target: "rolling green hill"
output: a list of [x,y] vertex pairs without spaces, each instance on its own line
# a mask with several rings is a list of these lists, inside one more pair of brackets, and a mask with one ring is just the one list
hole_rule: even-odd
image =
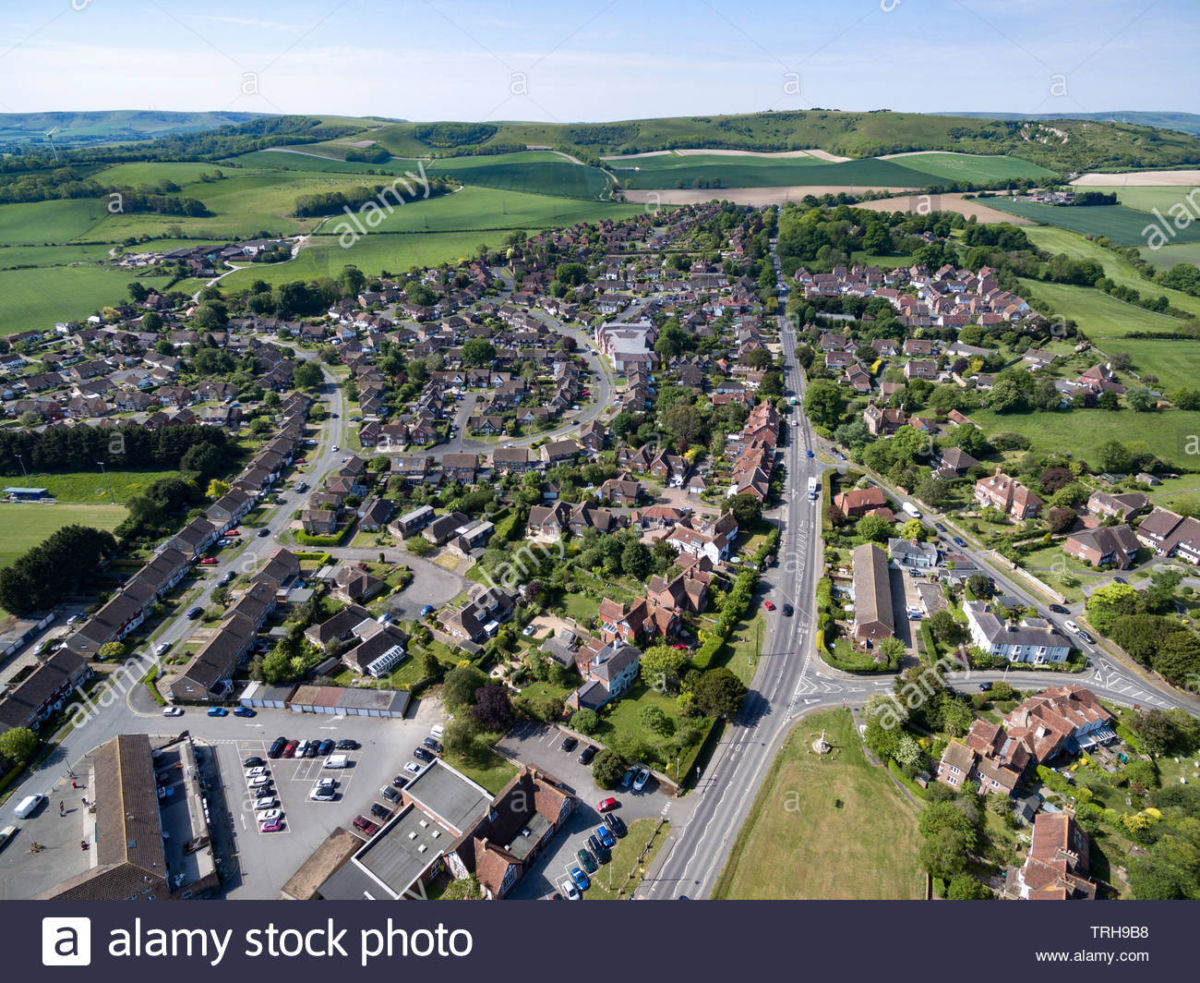
[[236,125],[266,115],[252,112],[168,112],[136,110],[132,111],[16,113],[0,114],[0,150],[34,145],[39,149],[48,149],[50,144],[45,135],[53,130],[53,142],[58,148],[148,140],[174,133],[197,132],[231,124]]
[[843,162],[828,162],[809,157],[785,158],[671,154],[636,158],[626,163],[616,160],[607,161],[622,187],[646,189],[706,187],[717,188],[809,186],[883,187],[922,188],[936,182],[937,178],[891,161],[870,158]]

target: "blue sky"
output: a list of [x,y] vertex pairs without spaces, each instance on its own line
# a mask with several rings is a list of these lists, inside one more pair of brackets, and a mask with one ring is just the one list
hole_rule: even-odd
[[476,0],[259,0],[191,2],[164,0],[0,0],[0,112],[113,109],[232,110],[390,116],[411,119],[520,119],[570,121],[825,107],[849,110],[1063,112],[1126,110],[1200,110],[1200,4],[1192,0],[810,0],[787,3],[759,0],[617,0],[480,2]]

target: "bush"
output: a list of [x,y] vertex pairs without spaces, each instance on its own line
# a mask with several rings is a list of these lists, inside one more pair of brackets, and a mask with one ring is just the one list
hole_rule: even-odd
[[613,789],[617,787],[628,767],[624,759],[614,751],[606,748],[601,750],[594,759],[592,769],[592,777],[597,786],[603,789]]
[[594,734],[599,727],[600,721],[598,715],[592,710],[585,707],[576,711],[570,718],[570,727],[583,734],[590,736]]

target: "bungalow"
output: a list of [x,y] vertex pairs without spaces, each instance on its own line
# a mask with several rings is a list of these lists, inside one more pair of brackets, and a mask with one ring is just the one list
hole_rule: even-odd
[[895,634],[895,623],[892,605],[890,579],[887,558],[883,551],[873,543],[863,543],[852,551],[854,608],[853,636],[859,643],[880,641]]

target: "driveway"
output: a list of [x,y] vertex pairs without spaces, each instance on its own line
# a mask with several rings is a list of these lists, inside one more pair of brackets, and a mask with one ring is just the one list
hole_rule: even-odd
[[[617,813],[627,825],[640,818],[666,817],[673,823],[685,823],[695,803],[695,796],[680,800],[661,792],[653,778],[641,794],[625,790],[608,791],[599,788],[592,779],[590,766],[578,764],[578,756],[585,745],[581,744],[570,753],[559,750],[564,734],[556,728],[530,721],[515,729],[495,746],[497,751],[512,760],[537,767],[564,783],[578,798],[576,810],[564,828],[539,857],[517,887],[508,897],[522,899],[544,898],[558,889],[558,884],[566,878],[569,867],[577,865],[576,850],[586,846],[587,836],[603,821],[595,806],[601,799],[612,796],[620,803]],[[596,876],[605,876],[607,870],[602,866]]]

